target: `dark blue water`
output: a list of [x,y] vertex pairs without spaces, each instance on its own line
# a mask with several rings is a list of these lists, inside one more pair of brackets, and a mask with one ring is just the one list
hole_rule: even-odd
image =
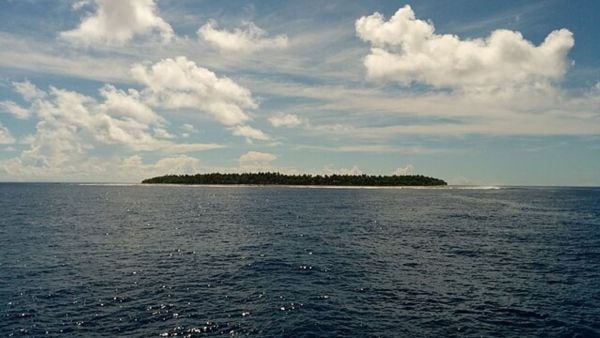
[[343,189],[178,187],[168,186],[91,186],[60,184],[0,184],[0,336],[136,336],[377,337],[499,336],[504,337],[600,337],[600,189],[507,188],[498,190],[420,189]]

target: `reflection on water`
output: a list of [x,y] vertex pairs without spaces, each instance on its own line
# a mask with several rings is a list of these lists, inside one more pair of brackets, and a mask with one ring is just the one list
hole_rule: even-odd
[[291,188],[119,186],[47,184],[0,184],[0,327],[3,335],[26,336],[50,335],[111,336],[285,336],[296,337],[325,336],[386,337],[409,336],[600,336],[600,205],[599,189],[303,189]]

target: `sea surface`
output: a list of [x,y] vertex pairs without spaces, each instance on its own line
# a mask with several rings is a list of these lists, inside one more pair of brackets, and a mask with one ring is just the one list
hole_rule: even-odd
[[0,336],[161,337],[200,337],[235,336],[276,337],[600,337],[600,188],[531,188],[359,189],[269,187],[220,187],[48,184],[6,184],[0,184]]

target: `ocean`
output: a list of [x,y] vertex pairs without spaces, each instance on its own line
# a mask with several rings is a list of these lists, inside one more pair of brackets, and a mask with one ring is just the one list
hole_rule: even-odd
[[0,334],[4,336],[161,337],[215,337],[220,336],[289,337],[600,337],[600,188],[457,187],[410,189],[356,189],[272,187],[225,187],[0,183]]

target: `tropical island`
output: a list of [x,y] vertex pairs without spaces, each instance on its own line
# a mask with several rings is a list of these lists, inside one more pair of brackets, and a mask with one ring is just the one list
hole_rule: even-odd
[[190,175],[167,175],[146,179],[141,182],[144,184],[173,184],[196,185],[281,185],[298,186],[302,185],[311,186],[444,186],[448,184],[440,179],[419,175],[394,175],[390,176],[372,175],[312,175],[308,174],[298,175],[289,175],[276,172],[260,172],[258,173],[214,173]]

